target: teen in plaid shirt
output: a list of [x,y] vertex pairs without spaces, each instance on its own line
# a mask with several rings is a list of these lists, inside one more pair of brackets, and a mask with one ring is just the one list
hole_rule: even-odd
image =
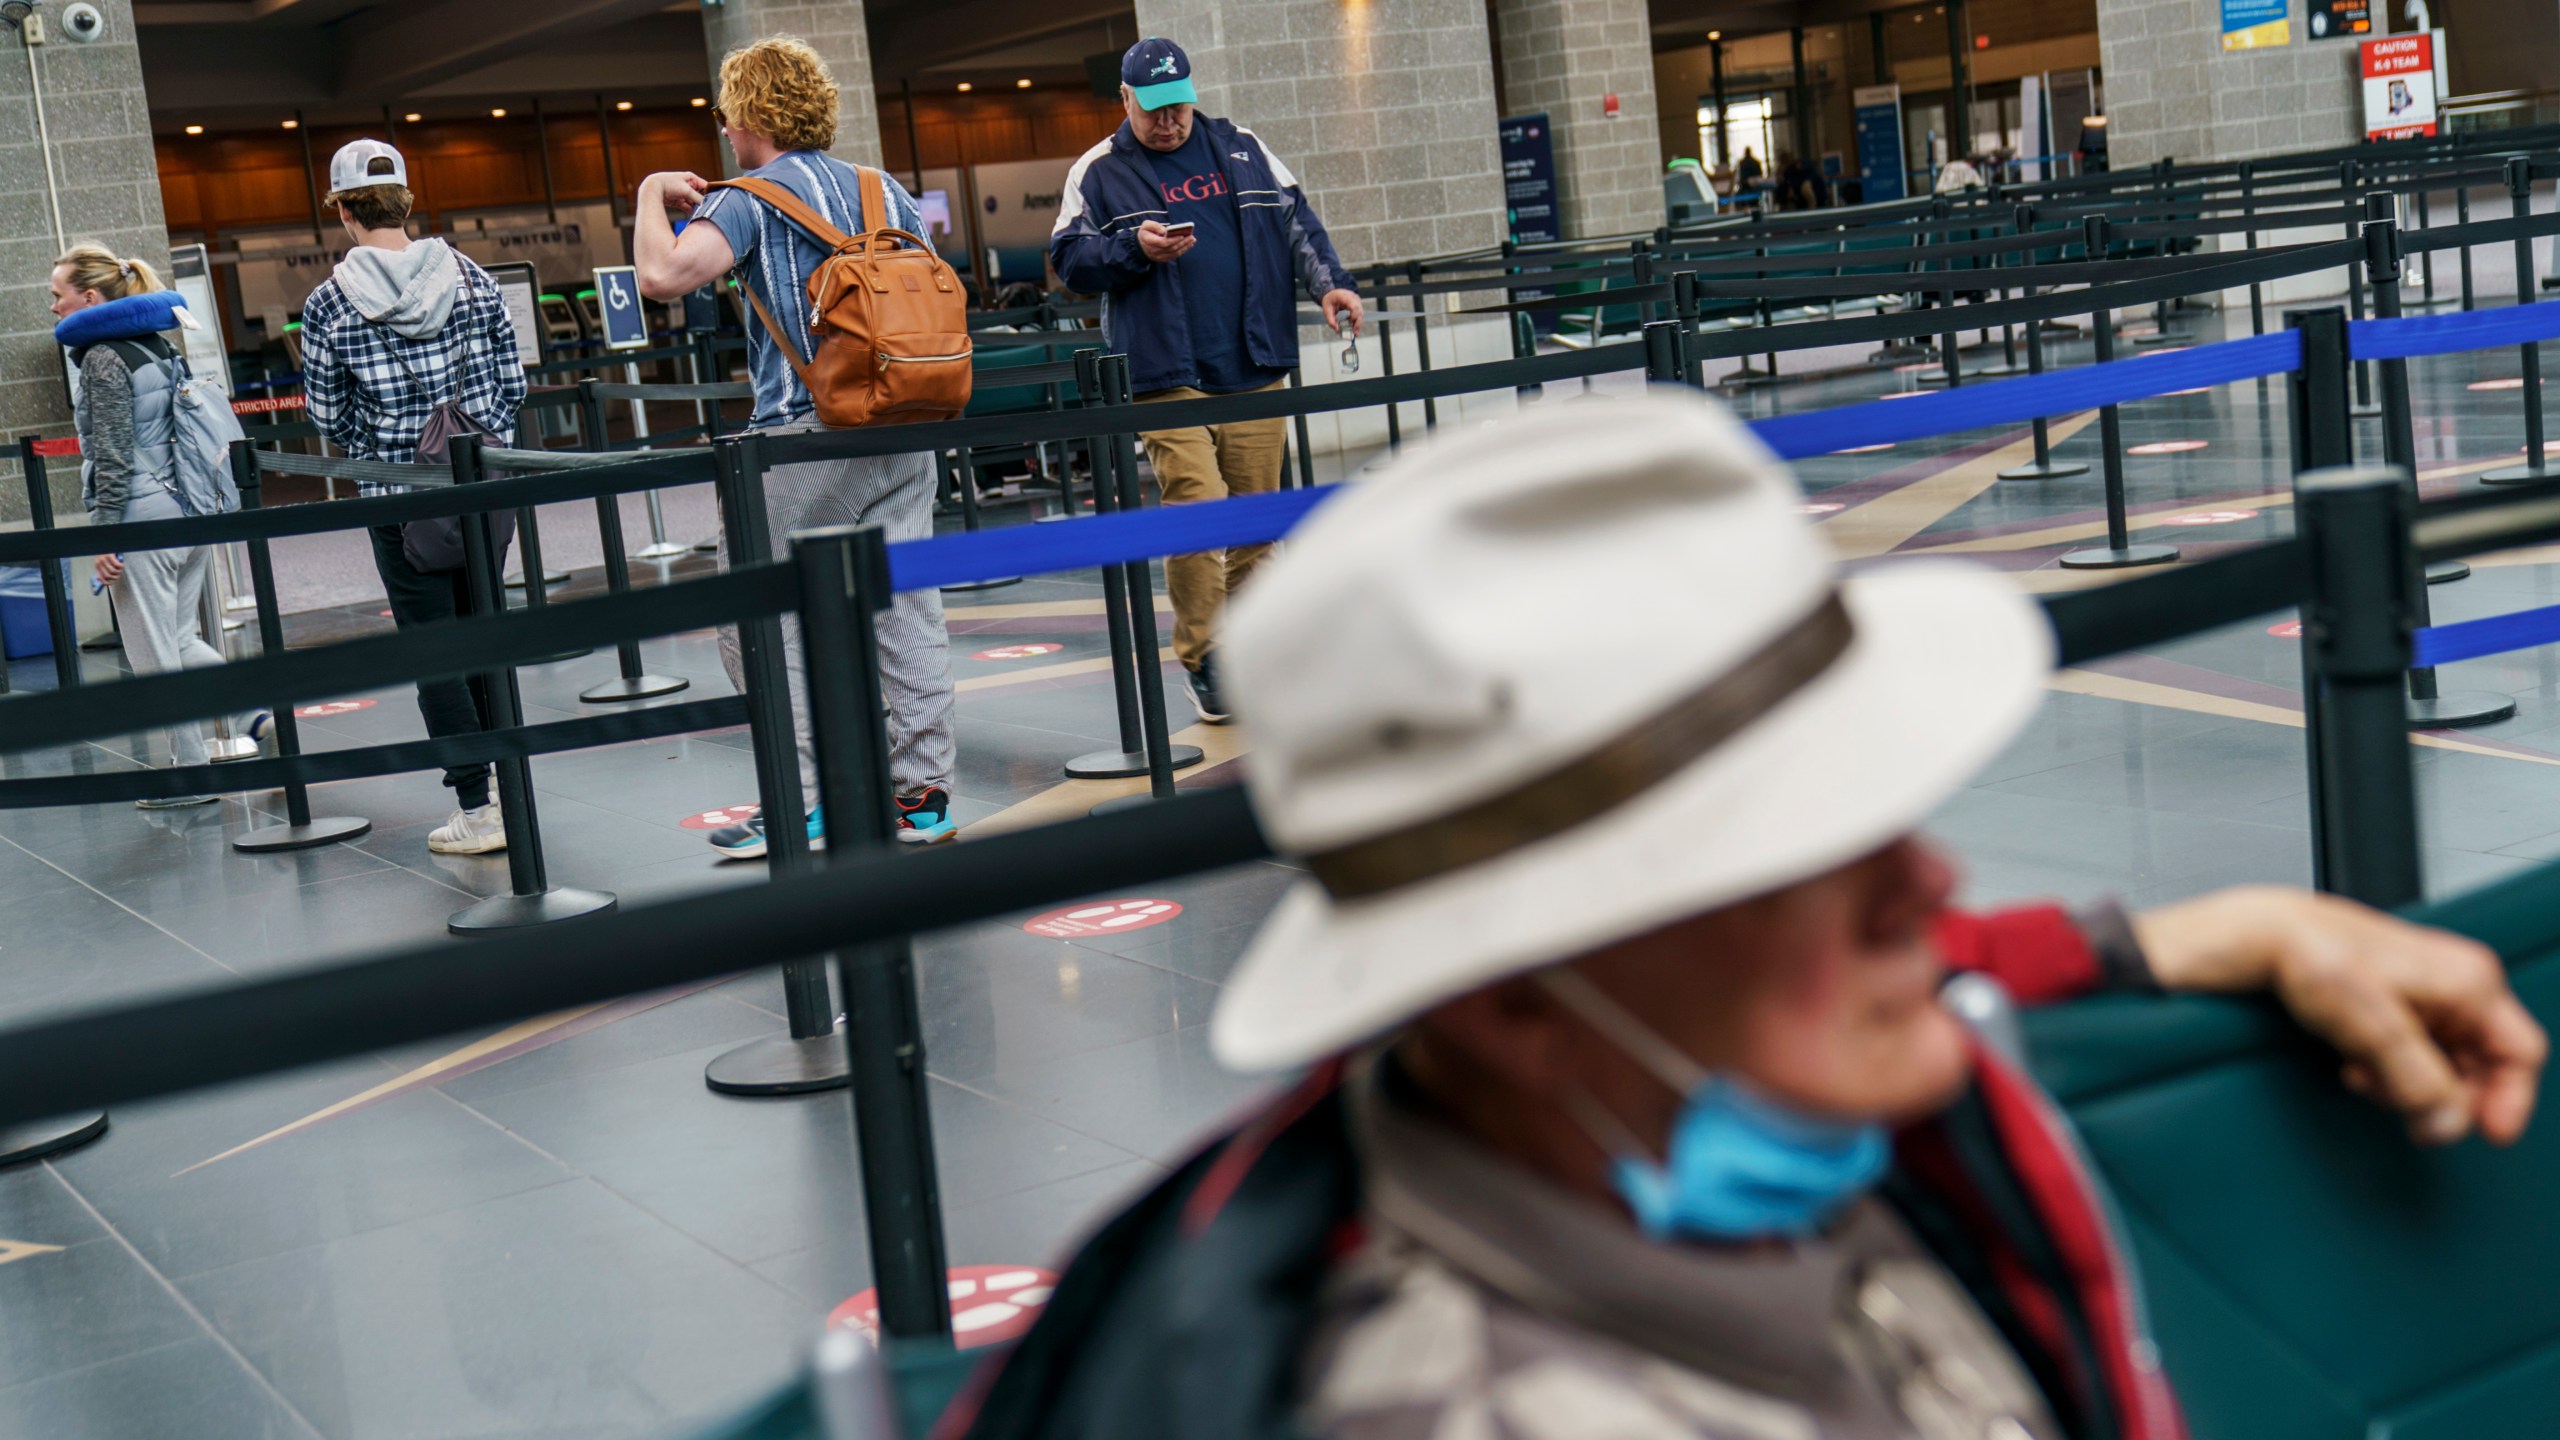
[[[438,239],[410,240],[404,226],[413,204],[401,156],[386,143],[360,139],[332,157],[330,196],[355,246],[305,302],[302,321],[304,378],[310,420],[352,457],[393,462],[412,462],[422,430],[438,407],[454,401],[475,421],[500,435],[510,432],[527,387],[510,320],[494,282],[480,267]],[[452,619],[473,609],[466,576],[461,570],[423,571],[406,555],[399,526],[376,526],[371,533],[375,560],[396,625],[403,629]],[[430,850],[477,855],[505,848],[504,829],[485,763],[447,769],[444,783],[456,792],[457,810],[427,837]],[[431,737],[473,733],[489,728],[489,703],[482,680],[446,677],[417,684],[420,710]],[[365,485],[367,494],[404,490],[405,486]]]

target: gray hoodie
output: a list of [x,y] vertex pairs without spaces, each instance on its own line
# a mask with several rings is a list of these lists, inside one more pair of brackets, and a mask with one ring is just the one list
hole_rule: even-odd
[[398,251],[369,246],[356,246],[335,266],[334,277],[360,314],[410,340],[440,335],[460,293],[460,276],[455,253],[440,239],[425,237]]

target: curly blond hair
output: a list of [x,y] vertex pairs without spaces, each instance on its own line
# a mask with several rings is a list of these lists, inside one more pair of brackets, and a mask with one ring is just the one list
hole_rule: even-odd
[[821,56],[806,43],[794,37],[772,37],[733,51],[723,58],[719,72],[719,108],[729,124],[766,138],[784,150],[827,150],[834,144],[837,126],[838,88]]

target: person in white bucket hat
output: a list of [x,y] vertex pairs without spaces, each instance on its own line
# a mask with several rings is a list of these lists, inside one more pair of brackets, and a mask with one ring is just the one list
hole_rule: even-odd
[[2130,917],[2115,908],[1955,912],[1953,866],[1912,832],[2032,715],[2054,655],[2039,612],[1998,575],[1941,561],[1837,572],[1782,465],[1705,399],[1664,395],[1549,409],[1419,451],[1316,513],[1234,610],[1227,640],[1235,698],[1254,738],[1247,787],[1265,831],[1312,873],[1267,920],[1212,1017],[1213,1050],[1236,1069],[1307,1073],[1110,1223],[1073,1262],[1035,1328],[971,1398],[972,1440],[1045,1436],[1804,1440],[2177,1440],[2185,1431],[2104,1207],[2048,1100],[1941,993],[1951,971],[1973,972],[2031,1004],[2098,989],[2274,990],[2423,1141],[2516,1140],[2529,1120],[2546,1042],[2485,949],[2327,896],[2254,886]]

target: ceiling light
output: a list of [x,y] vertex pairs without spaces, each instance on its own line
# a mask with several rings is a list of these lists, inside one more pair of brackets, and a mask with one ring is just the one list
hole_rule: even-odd
[[490,112],[491,118],[505,118],[508,113],[507,109],[503,107],[493,107]]
[[1707,34],[1707,39],[1711,42],[1721,41],[1723,33],[1719,30],[1712,30]]
[[1031,79],[1027,78],[1021,78],[1016,81],[1016,85],[1018,89],[1025,89],[1032,88],[1033,83]]
[[963,81],[957,84],[957,90],[962,93],[967,93],[973,91],[973,85],[971,82]]
[[706,107],[709,103],[707,99],[703,97],[695,97],[688,102],[695,108],[701,108]]
[[633,102],[626,100],[616,102],[614,109],[618,111],[630,111],[633,107]]
[[416,123],[420,121],[422,117],[419,112],[406,112],[403,117],[405,123]]
[[184,127],[184,133],[191,136],[204,134],[205,127],[200,124],[192,124]]
[[286,119],[281,122],[282,128],[287,130],[291,130],[299,128],[300,123],[298,119]]

